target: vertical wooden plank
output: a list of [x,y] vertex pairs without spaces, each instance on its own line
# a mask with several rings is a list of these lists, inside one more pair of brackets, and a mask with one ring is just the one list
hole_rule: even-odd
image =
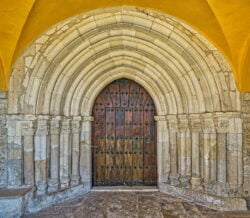
[[123,107],[124,108],[129,106],[129,92],[130,82],[127,80],[126,80],[122,83],[120,83],[120,93],[121,103],[121,107]]
[[113,106],[114,107],[120,107],[120,97],[119,88],[119,84],[117,83],[112,83],[109,87],[110,94]]
[[133,134],[132,132],[133,139],[132,143],[133,151],[133,177],[134,185],[138,185],[143,184],[143,136],[143,109],[141,108],[133,108]]
[[114,168],[115,162],[115,118],[115,109],[113,108],[106,108],[106,175],[105,177],[106,181],[106,185],[113,185],[115,184],[116,176]]
[[116,108],[116,138],[115,157],[115,166],[114,171],[116,175],[116,184],[119,185],[123,185],[123,172],[124,160],[123,162],[124,156],[124,121],[125,119],[124,108]]
[[137,84],[133,82],[132,81],[130,85],[129,100],[129,106],[130,108],[135,107],[136,107],[137,102],[138,98],[139,89],[140,89],[138,84]]
[[104,184],[105,176],[105,167],[104,169],[105,163],[105,157],[103,154],[106,148],[105,147],[105,137],[104,139],[105,133],[105,111],[104,104],[101,94],[96,100],[93,110],[95,119],[93,125],[93,130],[94,128],[93,135],[93,146],[92,150],[93,176],[93,184],[96,185],[102,185]]
[[140,87],[138,93],[138,99],[136,104],[136,108],[137,107],[143,108],[144,107],[147,100],[149,96],[145,89],[142,87]]
[[133,136],[132,133],[133,127],[132,129],[133,121],[133,112],[132,108],[126,108],[125,111],[125,134],[124,153],[125,151],[124,158],[124,178],[123,176],[124,184],[127,185],[132,185],[133,183],[133,160],[133,153],[132,141],[133,143],[132,136]]

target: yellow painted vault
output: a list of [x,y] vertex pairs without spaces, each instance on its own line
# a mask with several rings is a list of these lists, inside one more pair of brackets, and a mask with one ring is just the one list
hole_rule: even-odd
[[40,34],[51,26],[71,16],[94,9],[123,5],[129,5],[147,8],[172,15],[182,20],[196,29],[215,45],[225,56],[231,65],[233,69],[238,88],[243,92],[250,92],[250,52],[249,48],[250,44],[250,0],[154,0],[61,0],[0,0],[0,90],[8,90],[8,81],[12,65],[23,50]]

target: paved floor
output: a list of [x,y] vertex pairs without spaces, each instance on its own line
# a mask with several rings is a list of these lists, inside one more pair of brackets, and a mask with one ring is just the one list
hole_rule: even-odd
[[92,192],[79,198],[62,203],[36,213],[24,215],[25,218],[52,218],[56,217],[63,218],[115,218],[166,218],[185,218],[207,217],[218,218],[229,217],[250,218],[250,211],[244,212],[221,212],[213,210],[190,203],[183,200],[172,197],[163,193],[155,192]]

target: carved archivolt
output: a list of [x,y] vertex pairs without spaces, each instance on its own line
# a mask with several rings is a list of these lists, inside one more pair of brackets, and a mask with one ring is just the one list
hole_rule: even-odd
[[9,103],[9,113],[36,114],[61,115],[71,116],[82,115],[90,115],[93,102],[95,98],[102,89],[113,80],[124,77],[134,80],[146,88],[154,100],[158,111],[158,115],[188,113],[198,113],[218,111],[231,111],[240,110],[239,94],[236,89],[231,70],[221,53],[199,33],[175,18],[154,11],[131,7],[117,7],[108,9],[101,9],[75,16],[52,27],[31,44],[16,62],[11,76],[9,98],[13,100]]

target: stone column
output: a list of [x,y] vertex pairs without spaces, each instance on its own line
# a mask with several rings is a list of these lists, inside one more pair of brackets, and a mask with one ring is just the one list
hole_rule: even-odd
[[83,183],[87,185],[91,186],[91,166],[92,168],[91,159],[91,122],[95,120],[94,119],[92,116],[87,116],[83,117],[81,133],[80,154],[80,171],[81,183]]
[[[240,115],[241,114],[233,113],[229,123],[229,130],[227,148],[227,158],[228,178],[227,176],[228,182],[233,189],[235,189],[243,184],[243,176],[242,155],[242,121]],[[235,193],[238,190],[234,190]]]
[[178,134],[179,150],[178,154],[179,162],[179,166],[180,180],[182,187],[189,187],[190,183],[189,183],[191,175],[191,141],[190,136],[189,123],[187,115],[179,115],[179,130]]
[[212,114],[208,113],[203,115],[203,141],[204,167],[204,184],[207,190],[208,188],[209,190],[209,184],[210,186],[211,182],[216,180],[216,174],[217,176],[216,169],[217,169],[216,162],[216,145],[217,147],[216,138],[216,133]]
[[79,171],[80,150],[80,127],[81,117],[75,117],[73,121],[72,122],[72,170],[71,185],[78,185],[79,183],[80,178]]
[[8,186],[12,187],[21,186],[23,182],[23,146],[21,128],[22,123],[23,119],[23,116],[19,115],[9,115],[11,116],[7,116],[8,141],[7,154],[7,176],[8,174],[7,178]]
[[60,121],[61,117],[57,116],[50,121],[50,170],[50,178],[49,183],[48,192],[53,193],[53,192],[57,192],[59,187],[59,155],[60,135]]
[[200,115],[198,114],[192,114],[194,115],[190,115],[190,120],[192,135],[191,133],[192,143],[192,174],[191,181],[192,189],[197,190],[201,189],[201,174],[200,167],[201,169],[200,162],[200,140],[201,124]]
[[70,179],[71,159],[71,151],[70,128],[70,120],[68,119],[61,121],[61,125],[60,142],[60,185],[61,189],[65,189],[69,187]]
[[170,170],[170,155],[169,138],[169,134],[168,129],[166,116],[156,116],[154,117],[157,122],[157,160],[158,178],[158,182],[159,186],[164,183],[167,183],[168,181]]
[[217,180],[219,183],[226,184],[227,182],[227,134],[229,131],[228,126],[229,128],[229,121],[230,117],[226,115],[224,114],[226,113],[216,113],[216,120],[217,140],[217,148],[218,146],[217,153],[218,151],[217,158]]
[[46,193],[47,185],[47,154],[47,134],[48,136],[47,121],[48,117],[46,116],[38,116],[37,125],[35,135],[35,147],[34,145],[35,153],[35,182],[37,190],[37,195],[43,195]]
[[23,144],[23,167],[24,185],[33,185],[34,183],[34,140],[34,136],[35,130],[33,127],[33,123],[32,121],[22,122],[22,126]]
[[168,117],[167,115],[169,130],[169,134],[170,152],[170,175],[169,177],[171,186],[172,185],[179,185],[179,181],[178,166],[178,158],[177,141],[178,123],[177,117],[174,115],[169,115]]

